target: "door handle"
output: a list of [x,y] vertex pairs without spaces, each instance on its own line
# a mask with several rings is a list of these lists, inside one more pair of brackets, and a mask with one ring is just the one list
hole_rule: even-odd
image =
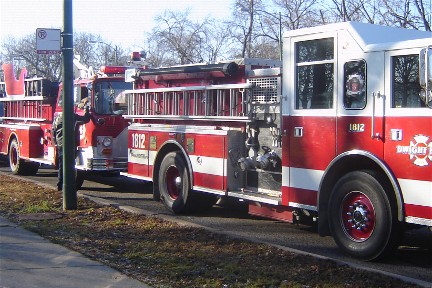
[[373,139],[377,139],[377,140],[381,139],[381,137],[380,133],[375,133],[375,121],[376,103],[376,99],[379,98],[384,97],[380,94],[379,90],[378,92],[373,92],[372,95],[372,107],[371,126],[371,138]]

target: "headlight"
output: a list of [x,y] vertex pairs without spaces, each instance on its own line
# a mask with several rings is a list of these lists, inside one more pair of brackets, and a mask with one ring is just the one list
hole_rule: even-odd
[[104,147],[110,147],[112,145],[112,141],[111,137],[106,137],[104,138],[102,143]]

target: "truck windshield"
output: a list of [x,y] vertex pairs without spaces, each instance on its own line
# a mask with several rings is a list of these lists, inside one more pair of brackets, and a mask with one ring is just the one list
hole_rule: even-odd
[[124,92],[125,90],[132,89],[132,83],[128,83],[123,81],[113,81],[108,79],[105,81],[103,80],[96,83],[94,88],[95,104],[95,112],[99,114],[110,114],[119,115],[123,114],[127,112],[127,104]]

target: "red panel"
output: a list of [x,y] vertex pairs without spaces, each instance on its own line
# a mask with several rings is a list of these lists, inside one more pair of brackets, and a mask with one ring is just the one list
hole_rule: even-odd
[[[94,116],[93,114],[92,120],[85,124],[85,139],[88,139],[86,144],[83,139],[80,144],[82,146],[87,147],[91,145],[95,147],[97,146],[97,136],[111,136],[115,138],[125,129],[127,129],[128,125],[128,121],[119,115],[115,116],[111,115],[101,116]],[[98,124],[98,121],[103,121],[103,124]]]
[[288,222],[293,223],[293,216],[292,211],[291,209],[287,207],[275,206],[270,205],[261,203],[259,206],[252,202],[249,206],[249,214],[263,217],[273,219],[284,221]]
[[[288,116],[283,116],[282,121],[282,127],[283,131],[286,131],[286,133],[282,133],[282,165],[288,167],[290,164],[290,153],[287,152],[290,151],[290,143],[289,139],[293,131],[290,124],[290,117]],[[288,130],[290,134],[288,134]]]
[[[347,116],[342,116],[337,119],[338,128],[337,145],[337,154],[356,149],[367,151],[377,156],[382,159],[383,157],[383,139],[372,139],[371,134],[371,117]],[[385,137],[382,133],[382,118],[376,117],[375,120],[375,133],[380,132],[380,136]]]
[[[291,125],[287,131],[290,138],[289,157],[290,162],[288,166],[293,167],[313,169],[321,170],[325,170],[329,163],[335,156],[336,151],[335,144],[335,128],[336,122],[334,117],[301,117],[303,116],[297,117],[291,116]],[[303,127],[303,137],[294,137],[294,132],[296,127]]]
[[8,129],[4,127],[0,127],[0,153],[5,154],[6,154],[8,149],[8,145],[7,141],[9,138],[9,129]]
[[432,207],[422,206],[418,205],[406,204],[405,203],[404,208],[405,206],[406,216],[410,216],[415,217],[427,219],[432,219]]
[[[145,151],[149,151],[149,133],[137,130],[128,130],[128,161],[133,161],[128,163],[128,173],[144,177],[149,177],[148,153]],[[141,157],[144,155],[146,157]]]
[[317,206],[317,191],[308,190],[297,188],[290,188],[289,191],[289,195],[288,202],[292,202],[313,206]]
[[[195,151],[190,155],[197,155],[218,158],[225,158],[224,151],[225,153],[224,141],[226,137],[225,135],[219,136],[221,135],[206,135],[196,134],[192,136],[195,138]],[[185,138],[190,138],[189,133]]]
[[[43,135],[43,131],[42,131],[39,126],[37,129],[31,129],[29,132],[29,142],[23,142],[23,146],[29,146],[28,147],[28,157],[35,158],[42,158],[43,156],[43,144],[41,144],[41,139]],[[26,145],[24,145],[24,143],[29,143]]]
[[[430,117],[386,117],[386,129],[385,160],[397,178],[411,179],[427,181],[432,181],[432,121]],[[398,141],[391,138],[392,129],[400,131],[402,140]]]
[[142,177],[148,177],[149,166],[140,164],[132,163],[129,162],[128,165],[128,174],[136,175]]
[[194,185],[204,187],[209,189],[222,190],[224,189],[223,184],[224,178],[223,176],[211,175],[202,173],[194,172]]
[[[148,140],[147,146],[149,151],[158,151],[162,145],[163,144],[167,141],[171,139],[172,140],[176,140],[177,134],[177,133],[157,132],[150,132],[148,133],[147,142]],[[149,140],[151,136],[155,136],[156,138],[156,147],[152,148],[150,148],[149,143],[150,143]]]
[[289,192],[290,188],[285,186],[283,186],[281,187],[282,193],[282,205],[287,206],[288,206],[289,200]]

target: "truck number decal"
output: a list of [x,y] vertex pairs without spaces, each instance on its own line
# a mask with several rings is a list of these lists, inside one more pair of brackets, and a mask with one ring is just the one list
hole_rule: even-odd
[[349,126],[349,132],[364,132],[365,130],[365,124],[361,123],[350,123]]
[[131,148],[141,149],[145,149],[145,134],[137,133],[132,133],[132,139],[131,144],[132,142],[132,146]]

